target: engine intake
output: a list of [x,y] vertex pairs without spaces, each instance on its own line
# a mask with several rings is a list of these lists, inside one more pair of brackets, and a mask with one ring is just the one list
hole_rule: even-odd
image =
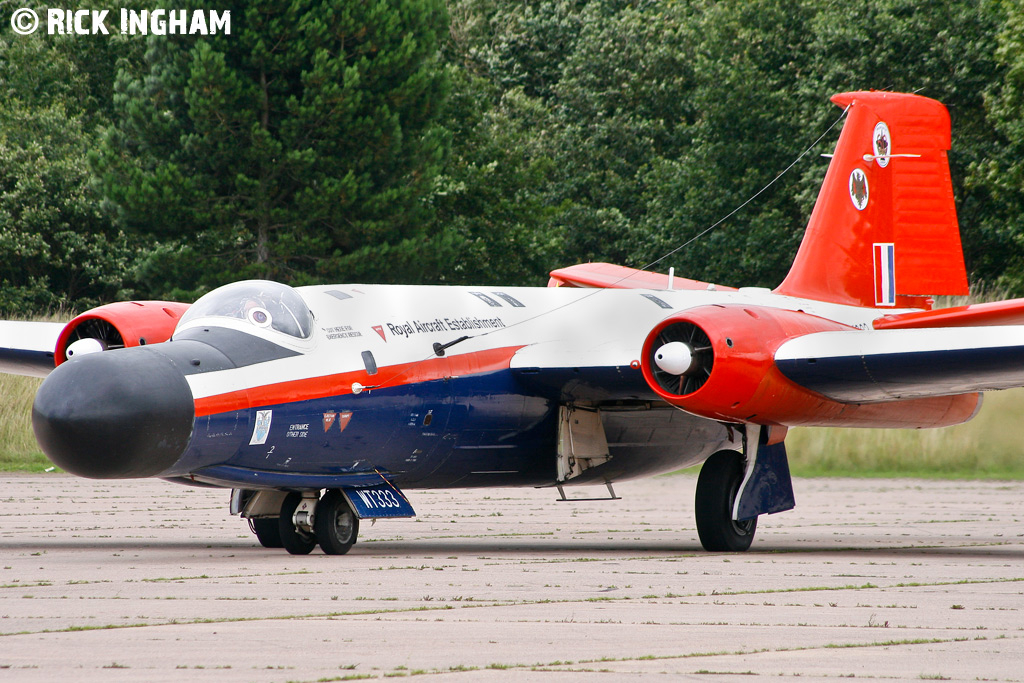
[[782,423],[789,413],[803,409],[808,400],[819,403],[822,398],[788,381],[774,366],[774,351],[786,340],[812,332],[849,329],[843,325],[801,312],[750,306],[730,305],[710,305],[684,311],[661,322],[647,337],[642,351],[642,369],[649,384],[666,401],[694,414],[728,422]]
[[659,332],[654,342],[650,347],[652,373],[659,387],[674,395],[689,395],[700,389],[710,377],[714,366],[714,351],[710,338],[702,328],[686,320],[670,324]]
[[[171,336],[180,318],[189,308],[188,304],[158,301],[112,303],[98,307],[79,315],[67,324],[58,339],[54,356],[57,367],[76,353],[83,354],[103,350],[139,346],[167,341]],[[86,340],[96,340],[96,345]]]

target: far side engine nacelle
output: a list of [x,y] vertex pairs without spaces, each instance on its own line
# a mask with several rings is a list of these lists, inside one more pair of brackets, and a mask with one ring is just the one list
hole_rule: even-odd
[[65,326],[58,339],[54,354],[55,366],[72,357],[107,350],[165,342],[170,338],[180,318],[189,308],[188,304],[158,301],[133,301],[113,303],[95,308],[77,316]]
[[694,414],[721,421],[767,424],[790,424],[794,416],[811,412],[826,399],[796,385],[784,377],[774,366],[774,353],[781,344],[791,338],[815,332],[851,329],[844,325],[801,312],[753,306],[729,305],[709,305],[688,310],[665,319],[654,328],[645,340],[642,355],[642,370],[648,383],[664,400]]

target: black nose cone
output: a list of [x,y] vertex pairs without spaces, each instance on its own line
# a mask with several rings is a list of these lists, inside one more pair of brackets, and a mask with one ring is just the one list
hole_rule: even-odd
[[63,363],[48,376],[38,391],[33,407],[33,428],[40,447],[55,464],[73,474],[91,478],[138,478],[158,475],[172,466],[188,447],[194,420],[194,404],[190,389],[183,375],[168,358],[152,349],[139,347],[91,354]]

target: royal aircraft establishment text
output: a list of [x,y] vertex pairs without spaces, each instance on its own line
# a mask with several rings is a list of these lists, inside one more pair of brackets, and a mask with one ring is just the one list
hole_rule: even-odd
[[398,324],[387,323],[388,330],[395,336],[407,336],[418,333],[456,331],[505,328],[504,322],[498,318],[485,319],[466,317],[460,318],[440,318],[430,321],[422,321],[416,320]]

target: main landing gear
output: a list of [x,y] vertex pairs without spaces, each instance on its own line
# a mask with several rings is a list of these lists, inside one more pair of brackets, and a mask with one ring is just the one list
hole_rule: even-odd
[[695,510],[698,535],[705,550],[716,552],[745,552],[751,545],[757,525],[757,517],[740,521],[733,520],[733,507],[745,474],[745,457],[737,451],[722,450],[709,457],[702,467],[698,478],[695,500]]
[[303,493],[293,492],[287,494],[281,503],[279,516],[275,517],[258,517],[249,519],[250,527],[263,547],[272,548],[283,548],[291,554],[298,555],[308,554],[319,544],[324,553],[330,555],[346,554],[355,543],[358,535],[359,521],[341,491],[332,489],[321,498],[313,491]]

